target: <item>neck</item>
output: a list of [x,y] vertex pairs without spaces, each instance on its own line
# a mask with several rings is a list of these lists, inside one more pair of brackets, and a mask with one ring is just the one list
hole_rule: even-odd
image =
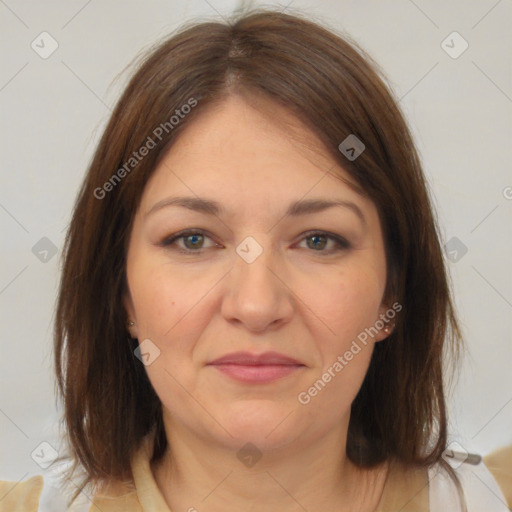
[[376,510],[382,494],[386,473],[385,465],[368,470],[359,469],[347,459],[345,452],[346,437],[340,436],[339,430],[333,429],[317,441],[308,443],[302,438],[285,446],[262,453],[255,448],[246,447],[238,452],[197,436],[185,429],[174,424],[167,434],[169,445],[164,457],[153,469],[156,482],[171,511],[199,511],[220,512],[260,510],[264,508],[266,512],[284,512],[302,510],[313,512],[327,510],[343,512],[356,510],[363,512]]

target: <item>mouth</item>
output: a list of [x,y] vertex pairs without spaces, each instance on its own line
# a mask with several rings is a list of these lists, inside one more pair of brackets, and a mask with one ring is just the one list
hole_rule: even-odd
[[242,382],[251,383],[267,383],[290,375],[305,367],[305,365],[290,357],[274,352],[267,352],[259,355],[246,352],[238,352],[224,356],[213,361],[208,364],[228,377]]

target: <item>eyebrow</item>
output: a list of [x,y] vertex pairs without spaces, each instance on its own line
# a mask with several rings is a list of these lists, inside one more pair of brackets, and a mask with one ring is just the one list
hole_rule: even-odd
[[[294,217],[321,212],[333,207],[344,207],[356,214],[363,224],[366,224],[366,219],[361,209],[354,203],[350,201],[342,200],[308,199],[310,200],[299,200],[290,204],[284,215]],[[196,197],[179,196],[167,198],[156,203],[149,211],[146,215],[146,217],[153,213],[166,207],[175,206],[186,208],[190,210],[214,216],[218,216],[226,214],[226,209],[217,201]]]

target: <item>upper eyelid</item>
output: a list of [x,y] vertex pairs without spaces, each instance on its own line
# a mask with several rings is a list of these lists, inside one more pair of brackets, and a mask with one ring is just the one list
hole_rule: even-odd
[[[181,239],[185,238],[192,235],[197,234],[208,238],[218,245],[214,237],[210,235],[207,231],[197,228],[198,229],[192,228],[180,231],[163,239],[162,245],[170,245]],[[352,245],[346,237],[320,229],[315,230],[309,230],[301,234],[298,243],[309,237],[316,235],[324,236],[332,240],[339,245],[348,247]],[[196,251],[185,249],[191,252],[199,252],[204,248],[200,248]],[[322,253],[326,251],[318,251]]]
[[162,243],[179,240],[179,239],[196,234],[210,238],[213,242],[215,238],[206,231],[199,229],[186,229],[188,230],[183,230],[175,233],[171,235],[164,237]]

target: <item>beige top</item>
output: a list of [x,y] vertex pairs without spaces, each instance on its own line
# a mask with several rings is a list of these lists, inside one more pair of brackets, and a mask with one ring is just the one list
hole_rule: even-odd
[[[133,458],[132,467],[135,485],[130,487],[122,485],[106,490],[101,495],[97,493],[92,501],[83,494],[66,512],[171,512],[156,484],[150,465],[150,456],[152,452],[152,440],[147,438]],[[406,471],[394,468],[389,473],[380,505],[377,512],[432,512],[431,504],[434,479],[431,472],[424,469],[415,469]],[[488,512],[512,510],[512,446],[494,453],[485,459],[486,464],[493,475],[492,478],[483,464],[481,464],[491,480],[485,481],[485,473],[476,474],[475,484],[467,484],[467,488],[483,484],[479,492],[487,493],[493,500],[492,510],[488,506],[484,509],[469,507],[469,512]],[[43,476],[39,475],[19,483],[0,480],[0,512],[62,512],[51,508],[39,508],[44,484]],[[448,508],[444,507],[442,512],[448,512]],[[473,503],[484,503],[477,500]],[[504,503],[508,500],[508,508]],[[463,487],[466,494],[467,489]]]

